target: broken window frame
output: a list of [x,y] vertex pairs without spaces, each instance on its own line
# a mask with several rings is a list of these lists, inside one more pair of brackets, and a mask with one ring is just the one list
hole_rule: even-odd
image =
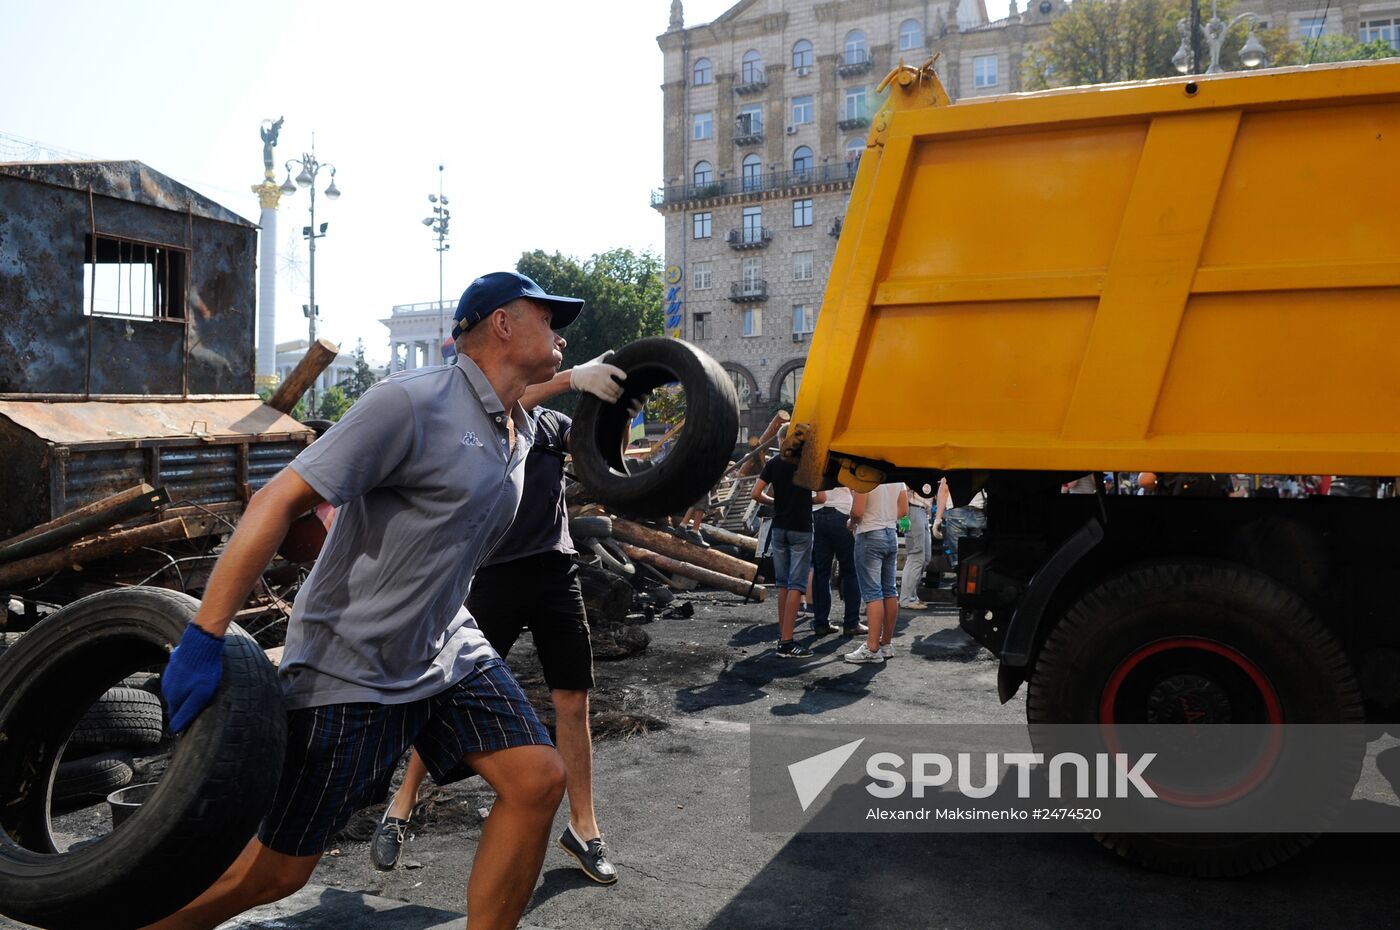
[[[88,233],[85,237],[83,274],[84,292],[82,316],[94,318],[109,318],[147,322],[167,322],[184,325],[187,318],[187,293],[192,254],[190,249],[146,240],[100,233]],[[114,268],[116,279],[116,309],[98,309],[98,267]],[[136,286],[138,265],[140,269],[140,287]]]

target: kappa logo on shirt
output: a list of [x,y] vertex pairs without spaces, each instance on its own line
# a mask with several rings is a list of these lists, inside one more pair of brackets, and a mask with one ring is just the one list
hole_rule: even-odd
[[468,431],[463,438],[461,444],[467,446],[484,447],[483,443],[478,437],[475,431]]

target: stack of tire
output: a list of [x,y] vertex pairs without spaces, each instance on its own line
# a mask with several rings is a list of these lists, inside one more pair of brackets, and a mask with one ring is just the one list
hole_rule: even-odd
[[613,585],[630,604],[630,592],[635,591],[654,606],[662,606],[673,599],[666,576],[650,566],[636,563],[628,556],[620,543],[612,537],[612,519],[605,515],[581,515],[570,520],[569,528],[581,565],[584,569],[584,584],[587,589],[590,576],[598,583],[595,572],[606,572],[628,582],[628,589]]
[[102,801],[108,794],[131,783],[135,775],[133,757],[160,744],[164,734],[162,702],[156,694],[138,687],[126,686],[137,684],[137,680],[130,680],[122,686],[107,689],[86,713],[69,739],[55,777],[52,799],[55,810],[71,810]]

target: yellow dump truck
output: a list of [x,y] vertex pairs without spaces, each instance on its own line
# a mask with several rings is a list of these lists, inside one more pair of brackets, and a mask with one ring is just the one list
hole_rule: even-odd
[[[1165,497],[1062,494],[1063,483],[1091,472],[1400,476],[1400,61],[1192,77],[950,102],[930,66],[897,68],[862,157],[784,452],[809,487],[946,479],[958,503],[985,489],[987,530],[962,542],[956,590],[963,628],[1000,658],[1000,696],[1007,701],[1026,681],[1030,722],[1396,723],[1400,718],[1400,499]],[[1302,846],[1298,836],[1212,838],[1110,837],[1120,853],[1180,871],[1222,874],[1269,865]]]

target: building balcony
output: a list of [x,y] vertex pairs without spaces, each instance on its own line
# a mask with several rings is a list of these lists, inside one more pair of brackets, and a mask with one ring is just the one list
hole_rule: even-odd
[[730,177],[698,184],[693,183],[668,185],[651,193],[651,206],[656,207],[678,203],[737,195],[758,194],[796,190],[822,185],[848,186],[855,174],[859,159],[851,159],[814,167],[788,171],[763,173],[746,177]]
[[731,283],[730,300],[736,303],[749,303],[767,301],[768,295],[767,280],[759,279],[743,282],[735,282]]
[[763,92],[768,87],[768,80],[764,71],[757,71],[746,76],[733,87],[736,94],[747,96]]
[[842,230],[843,222],[843,217],[837,216],[839,217],[834,218],[828,229],[828,235],[834,238],[839,238]]
[[741,124],[736,128],[733,141],[736,146],[746,146],[764,143],[765,137],[760,124]]
[[870,119],[866,116],[851,116],[838,120],[838,130],[843,132],[870,126]]
[[772,242],[772,231],[764,226],[764,228],[730,229],[725,240],[733,250],[744,250],[766,248]]
[[868,51],[861,50],[842,54],[838,58],[837,74],[843,77],[857,75],[870,71],[874,65]]

